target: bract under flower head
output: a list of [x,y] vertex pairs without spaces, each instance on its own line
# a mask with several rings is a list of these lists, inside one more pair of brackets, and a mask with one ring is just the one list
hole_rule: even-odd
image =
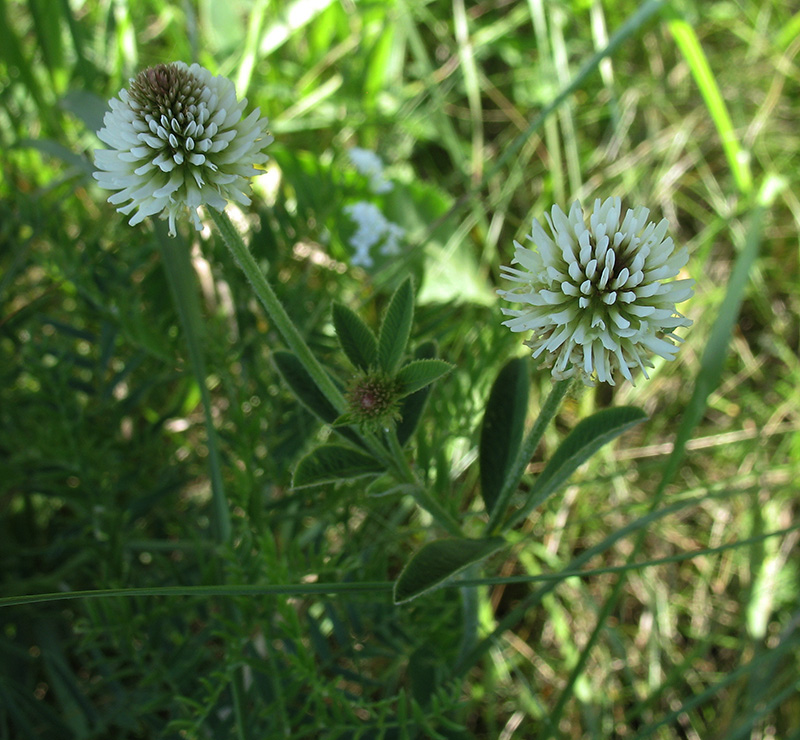
[[620,198],[609,198],[604,201],[596,200],[587,225],[580,203],[573,203],[567,215],[556,205],[545,216],[552,238],[535,218],[529,239],[536,245],[532,250],[515,242],[514,267],[502,267],[502,276],[520,285],[510,290],[498,290],[498,294],[509,301],[525,305],[521,310],[503,308],[503,314],[514,317],[502,323],[515,332],[532,331],[532,337],[526,343],[558,380],[577,376],[590,386],[595,380],[614,384],[617,373],[633,382],[632,370],[640,368],[646,377],[652,354],[673,360],[681,340],[672,331],[692,323],[677,311],[675,305],[692,296],[692,279],[672,280],[689,259],[686,248],[675,250],[672,239],[666,235],[668,222],[648,223],[649,210],[641,206],[627,210],[622,220]]
[[125,214],[134,213],[129,222],[133,226],[148,216],[160,214],[169,220],[170,235],[176,235],[176,216],[187,207],[196,230],[202,229],[197,210],[203,204],[222,211],[229,199],[246,206],[249,202],[246,178],[259,173],[252,165],[265,163],[269,157],[262,150],[274,139],[266,133],[267,120],[261,117],[259,108],[242,118],[247,99],[237,101],[233,82],[196,64],[173,63],[146,68],[111,102],[98,137],[111,148],[95,150],[96,178],[102,188],[118,191],[107,199]]

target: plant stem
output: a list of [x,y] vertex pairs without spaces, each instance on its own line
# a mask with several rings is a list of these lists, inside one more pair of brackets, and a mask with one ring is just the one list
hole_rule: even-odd
[[[346,403],[342,394],[311,352],[305,341],[288,315],[235,228],[226,213],[208,209],[223,239],[253,288],[258,298],[289,348],[297,357],[328,400],[340,413],[344,411]],[[401,479],[414,486],[411,494],[419,505],[431,514],[436,522],[454,536],[463,536],[458,523],[441,505],[432,498],[419,482],[407,462],[397,439],[396,432],[392,431],[388,436],[390,447],[393,454],[392,462]],[[366,442],[376,456],[383,457],[376,440],[365,437]]]
[[304,339],[287,313],[238,232],[230,221],[226,213],[210,208],[208,210],[229,250],[251,284],[256,295],[288,347],[297,357],[322,392],[339,413],[344,413],[345,401],[344,397],[312,353]]
[[193,271],[187,247],[183,242],[168,237],[164,228],[157,224],[162,260],[176,307],[188,350],[192,372],[199,388],[204,414],[207,438],[212,495],[213,516],[211,522],[215,540],[219,543],[227,543],[231,537],[231,525],[229,509],[223,485],[218,439],[212,416],[212,405],[206,382],[206,371],[201,339],[202,333],[201,311],[195,283],[192,278]]
[[556,382],[552,387],[531,430],[522,445],[507,475],[490,516],[486,529],[487,536],[497,535],[503,527],[501,524],[511,497],[518,487],[526,469],[540,441],[545,429],[555,416],[564,397],[572,384],[572,378]]
[[[462,606],[462,632],[456,664],[460,664],[464,659],[476,647],[478,640],[479,610],[479,589],[473,586],[463,586],[459,588]],[[469,566],[460,577],[464,580],[472,580],[479,578],[480,567],[477,563]]]
[[[212,491],[212,506],[213,510],[212,525],[216,541],[223,545],[231,541],[232,530],[228,503],[224,492],[218,438],[213,421],[211,401],[206,382],[206,371],[201,341],[202,333],[201,309],[195,283],[192,278],[193,270],[187,246],[183,242],[167,237],[164,227],[159,224],[157,228],[164,266],[175,301],[188,348],[192,370],[199,387],[205,417]],[[236,669],[233,674],[231,687],[236,718],[237,735],[240,740],[246,740],[244,710],[244,694],[243,669]],[[237,623],[241,623],[241,615],[235,603],[229,603],[224,607],[231,620]],[[214,565],[220,578],[225,579],[224,570],[217,561]]]
[[411,485],[410,494],[419,506],[428,512],[433,518],[435,522],[453,536],[460,537],[464,536],[456,519],[440,504],[432,497],[419,481],[409,464],[397,437],[396,430],[392,428],[386,435],[392,455],[391,461],[396,473],[401,480]]
[[[768,174],[762,182],[756,204],[751,213],[744,247],[737,258],[728,283],[724,300],[719,310],[703,355],[692,396],[681,420],[672,452],[665,465],[661,479],[649,506],[649,512],[654,512],[663,500],[666,489],[677,473],[686,453],[686,445],[706,409],[709,395],[719,386],[732,328],[739,314],[743,294],[749,279],[749,275],[758,256],[764,228],[764,220],[773,199],[782,186],[781,182]],[[622,572],[598,615],[596,624],[575,665],[552,713],[556,724],[573,693],[574,687],[583,670],[593,648],[606,626],[607,621],[618,605],[626,579],[626,573]],[[648,530],[640,530],[625,563],[633,564],[644,545]]]

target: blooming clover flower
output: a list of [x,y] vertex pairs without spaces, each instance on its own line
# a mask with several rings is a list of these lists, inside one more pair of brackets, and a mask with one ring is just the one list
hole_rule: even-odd
[[632,370],[639,367],[647,378],[646,367],[652,367],[651,354],[673,360],[680,340],[672,331],[693,323],[676,311],[675,305],[692,296],[692,279],[672,280],[689,259],[686,248],[675,250],[672,239],[666,236],[668,222],[648,223],[649,210],[641,206],[627,210],[620,224],[621,204],[619,197],[604,200],[596,200],[587,225],[580,203],[574,202],[566,215],[557,205],[545,216],[552,238],[535,218],[530,238],[536,247],[532,250],[515,242],[514,267],[502,267],[502,276],[521,285],[513,289],[497,291],[506,300],[526,306],[519,310],[503,308],[503,314],[514,317],[502,322],[514,332],[533,331],[532,338],[525,343],[558,380],[576,376],[589,386],[596,380],[614,385],[617,373],[633,383]]
[[158,214],[168,219],[170,236],[176,234],[176,216],[187,207],[196,230],[202,229],[197,210],[203,204],[222,211],[229,199],[246,206],[249,202],[246,178],[259,173],[252,165],[265,163],[269,157],[261,151],[274,139],[266,133],[267,120],[261,117],[259,108],[242,118],[247,99],[237,101],[234,83],[196,64],[175,63],[155,65],[142,71],[111,102],[98,137],[111,148],[95,150],[96,178],[102,188],[118,191],[108,199],[121,213],[133,215],[129,222],[133,226],[148,216]]

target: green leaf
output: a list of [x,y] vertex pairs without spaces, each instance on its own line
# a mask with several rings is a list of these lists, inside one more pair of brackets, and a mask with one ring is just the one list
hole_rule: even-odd
[[94,93],[86,90],[74,89],[65,93],[59,102],[60,107],[78,118],[84,123],[88,131],[95,132],[102,128],[104,115],[108,108],[107,101]]
[[753,185],[749,162],[751,157],[745,156],[745,151],[739,142],[737,133],[707,57],[697,36],[691,25],[672,4],[668,4],[665,13],[668,27],[693,76],[715,126],[733,178],[741,195],[745,196],[751,192]]
[[468,566],[484,559],[506,545],[506,540],[500,536],[482,539],[454,538],[436,540],[425,545],[412,557],[396,581],[394,589],[394,604],[407,602],[441,585],[447,580]]
[[[419,422],[431,389],[429,385],[407,396],[401,400],[400,413],[401,418],[396,427],[397,437],[401,447],[405,445],[413,434]],[[428,341],[420,345],[414,353],[415,359],[435,359],[437,354],[436,342]]]
[[344,445],[331,444],[318,447],[301,459],[296,468],[293,479],[293,489],[352,479],[384,472],[384,467],[371,456]]
[[300,361],[294,353],[284,350],[277,350],[272,353],[272,359],[281,376],[300,402],[323,421],[331,424],[338,416],[337,411],[324,395]]
[[343,304],[334,303],[332,312],[334,325],[339,343],[351,363],[356,367],[366,371],[376,362],[378,346],[374,333],[356,313]]
[[396,375],[396,379],[400,386],[398,392],[400,397],[408,395],[429,385],[439,378],[452,371],[454,367],[451,363],[435,359],[422,359],[412,361],[403,367]]
[[412,493],[416,488],[414,485],[406,483],[398,483],[395,477],[389,474],[385,474],[378,477],[367,486],[366,492],[369,497],[381,497],[398,494]]
[[527,358],[517,358],[510,361],[502,368],[492,387],[483,418],[479,449],[481,492],[487,511],[492,512],[511,468],[518,454],[523,434],[528,402],[529,380]]
[[71,149],[64,146],[57,142],[50,139],[22,139],[15,143],[14,148],[24,148],[29,147],[55,158],[76,169],[85,174],[90,175],[94,172],[94,165],[85,157],[77,154]]
[[385,313],[379,333],[378,348],[378,359],[380,366],[386,373],[393,374],[397,368],[405,352],[410,334],[414,310],[414,297],[411,279],[407,278],[396,290]]
[[527,517],[533,509],[540,505],[568,479],[575,470],[601,447],[632,427],[648,418],[644,411],[635,407],[619,407],[602,410],[580,422],[563,441],[534,483],[523,508],[512,517],[512,521],[506,528]]
[[331,422],[330,422],[333,428],[338,430],[343,427],[352,426],[356,425],[359,420],[355,413],[350,412],[346,412],[339,416]]

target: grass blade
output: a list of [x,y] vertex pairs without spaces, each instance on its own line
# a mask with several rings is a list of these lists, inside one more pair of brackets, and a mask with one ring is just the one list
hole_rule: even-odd
[[667,25],[677,45],[688,65],[702,95],[721,140],[722,146],[739,192],[743,195],[749,194],[752,190],[753,185],[748,156],[739,143],[729,112],[720,92],[707,58],[691,25],[670,5],[664,13],[668,18]]
[[678,429],[672,453],[667,463],[659,488],[659,494],[673,478],[685,455],[686,445],[705,411],[708,397],[720,385],[725,360],[733,329],[738,317],[751,270],[758,256],[763,233],[765,213],[783,184],[777,178],[768,176],[760,191],[757,203],[751,213],[744,246],[737,258],[730,276],[725,295],[702,358],[693,393]]

